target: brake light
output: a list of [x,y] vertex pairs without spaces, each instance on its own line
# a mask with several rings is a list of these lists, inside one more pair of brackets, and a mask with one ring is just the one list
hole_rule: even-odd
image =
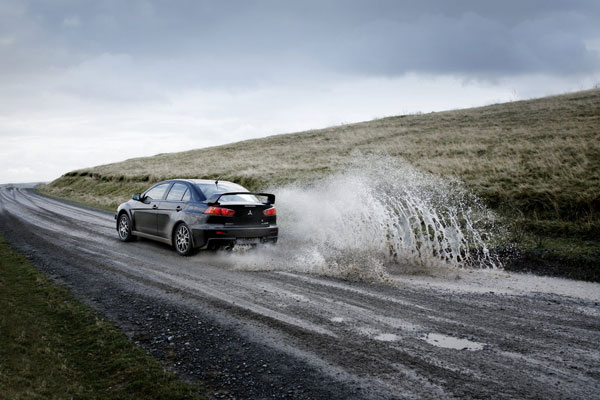
[[275,207],[271,207],[271,208],[263,210],[263,214],[266,216],[275,216],[276,214],[276,209]]
[[204,213],[207,214],[217,215],[224,216],[232,216],[235,214],[235,210],[219,207],[209,206]]

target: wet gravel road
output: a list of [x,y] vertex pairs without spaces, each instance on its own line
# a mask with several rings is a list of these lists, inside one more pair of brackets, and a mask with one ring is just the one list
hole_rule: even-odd
[[320,276],[281,271],[247,272],[211,253],[183,259],[167,246],[148,241],[121,243],[117,237],[112,214],[45,198],[28,189],[0,189],[0,232],[40,268],[120,326],[135,341],[185,379],[201,379],[216,398],[325,398],[329,399],[480,398],[516,398],[563,399],[600,398],[600,285],[492,271],[458,272],[427,275],[394,275],[392,284],[353,283]]

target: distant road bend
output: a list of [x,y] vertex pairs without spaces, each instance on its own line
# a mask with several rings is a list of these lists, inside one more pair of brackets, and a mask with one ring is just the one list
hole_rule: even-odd
[[241,271],[222,257],[203,253],[184,259],[166,246],[145,240],[125,244],[118,241],[113,215],[44,197],[29,189],[5,189],[0,189],[0,232],[46,273],[72,289],[75,294],[115,322],[135,340],[185,379],[202,379],[218,398],[360,398],[387,399],[422,398],[508,398],[571,399],[600,398],[600,284],[509,274],[499,271],[460,271],[461,279],[412,275],[395,275],[396,285],[356,283],[300,273]]

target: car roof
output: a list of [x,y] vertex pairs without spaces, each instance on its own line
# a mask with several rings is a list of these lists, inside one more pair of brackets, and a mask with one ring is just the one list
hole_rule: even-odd
[[[214,184],[216,180],[214,179],[194,179],[176,178],[166,180],[162,182],[169,182],[180,181],[187,182],[193,184]],[[218,180],[220,184],[221,183],[229,183],[234,184],[239,186],[240,185],[233,182],[222,180]]]

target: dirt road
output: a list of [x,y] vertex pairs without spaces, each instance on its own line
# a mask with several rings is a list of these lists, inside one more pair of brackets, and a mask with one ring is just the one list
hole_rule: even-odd
[[384,284],[357,283],[287,271],[250,272],[240,267],[240,254],[231,261],[225,256],[202,253],[190,258],[179,257],[169,247],[149,241],[119,242],[112,214],[48,199],[26,189],[0,189],[0,232],[46,273],[71,288],[76,295],[106,315],[146,349],[186,379],[203,379],[217,398],[399,398],[516,398],[563,399],[600,398],[600,284],[512,274],[499,271],[442,271],[425,275],[392,275],[392,282]]

